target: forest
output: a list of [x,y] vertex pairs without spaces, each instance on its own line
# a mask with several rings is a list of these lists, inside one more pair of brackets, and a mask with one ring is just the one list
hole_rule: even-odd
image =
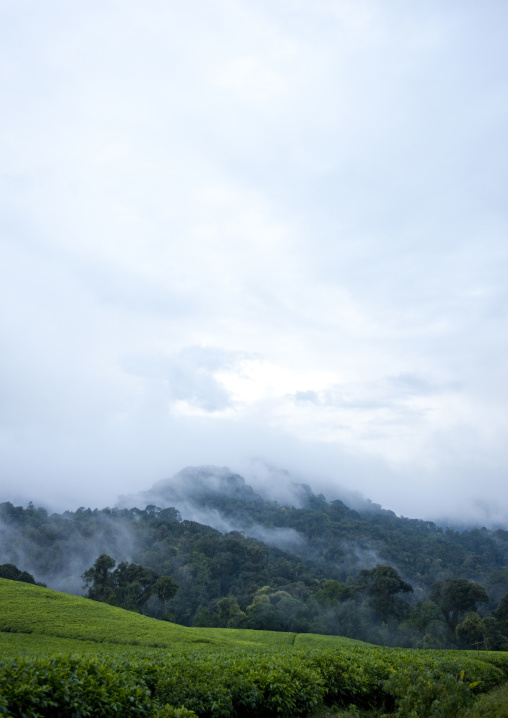
[[[0,505],[1,577],[11,565],[52,587],[186,626],[245,628],[339,635],[388,646],[424,648],[468,648],[481,646],[499,650],[508,649],[508,531],[501,530],[444,528],[427,521],[397,517],[394,513],[366,503],[365,510],[351,510],[341,500],[329,501],[306,487],[297,507],[262,498],[239,477],[230,478],[227,487],[193,497],[196,502],[246,530],[220,531],[210,526],[183,518],[175,507],[81,509],[55,514],[30,504],[25,508],[6,503]],[[271,543],[279,530],[285,550],[247,535],[251,526],[265,529]]]

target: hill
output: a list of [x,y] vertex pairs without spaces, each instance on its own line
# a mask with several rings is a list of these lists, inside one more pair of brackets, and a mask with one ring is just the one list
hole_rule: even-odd
[[[50,515],[44,509],[0,504],[0,561],[13,563],[53,588],[76,594],[83,593],[81,574],[104,552],[118,562],[134,562],[163,575],[171,575],[180,586],[175,596],[163,606],[153,595],[143,607],[143,613],[184,625],[275,630],[295,633],[336,634],[381,644],[421,647],[457,647],[461,645],[438,605],[429,602],[433,586],[449,579],[462,579],[480,584],[488,592],[488,602],[476,606],[481,620],[493,614],[508,589],[508,531],[480,529],[459,531],[419,520],[400,517],[368,502],[357,502],[354,509],[338,499],[329,501],[306,486],[286,482],[279,491],[279,500],[256,491],[240,476],[225,469],[204,467],[187,469],[172,479],[164,481],[131,501],[139,504],[132,508],[83,509]],[[393,567],[396,576],[393,596],[376,604],[368,586],[377,565]],[[490,623],[491,640],[500,647],[499,629]]]
[[0,579],[0,645],[2,655],[43,654],[58,652],[71,652],[84,653],[111,652],[115,655],[127,648],[146,648],[175,650],[204,648],[217,649],[306,646],[311,647],[367,645],[347,638],[301,635],[293,633],[217,628],[192,628],[158,620],[116,607],[44,588],[6,579]]
[[[358,707],[392,712],[398,705],[417,710],[422,718],[434,715],[436,706],[445,711],[442,715],[466,715],[464,710],[473,705],[475,694],[486,692],[507,680],[508,662],[503,654],[431,651],[424,652],[382,648],[334,637],[224,629],[186,628],[159,621],[96,602],[55,592],[42,587],[0,578],[0,712],[10,715],[88,715],[92,708],[96,715],[171,718],[190,718],[197,715],[206,718],[250,718],[254,715],[287,717],[315,715],[325,716],[326,706],[355,706],[353,715],[360,715]],[[499,708],[505,696],[503,692],[485,697],[486,704]],[[476,711],[470,717],[484,714],[481,698]]]
[[426,589],[436,581],[451,577],[463,577],[489,585],[495,601],[508,590],[508,575],[492,574],[508,566],[508,531],[501,529],[492,531],[485,528],[457,529],[414,518],[398,517],[394,512],[349,494],[347,498],[328,501],[320,494],[316,495],[308,485],[295,483],[283,471],[274,476],[276,487],[271,487],[269,496],[256,491],[239,475],[224,467],[188,467],[169,479],[159,481],[149,490],[121,500],[121,506],[175,507],[185,519],[192,519],[224,532],[239,531],[268,545],[277,547],[323,568],[328,575],[344,580],[362,570],[384,562],[395,566],[404,578]]

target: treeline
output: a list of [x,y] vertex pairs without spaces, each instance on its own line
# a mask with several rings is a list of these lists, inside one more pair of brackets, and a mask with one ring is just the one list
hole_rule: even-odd
[[[36,584],[34,577],[26,571],[19,570],[17,566],[11,563],[8,563],[0,565],[0,578],[19,581],[25,583]],[[45,584],[37,584],[43,586]]]
[[[480,530],[462,532],[445,530],[427,522],[407,520],[379,510],[363,514],[348,509],[342,502],[327,502],[310,494],[307,507],[297,509],[251,499],[216,497],[215,502],[223,513],[264,524],[267,528],[290,527],[306,538],[297,555],[270,546],[236,531],[224,534],[200,523],[183,520],[174,508],[81,510],[52,515],[31,505],[25,509],[8,503],[0,504],[0,526],[2,559],[14,563],[59,589],[63,582],[92,589],[91,597],[185,625],[236,627],[336,634],[388,645],[423,647],[469,647],[486,639],[489,648],[506,648],[508,605],[507,532]],[[112,575],[108,592],[93,595],[95,581],[90,574],[81,579],[81,574],[94,568],[98,556],[104,554],[111,560],[106,572]],[[139,582],[143,572],[151,572],[151,578],[169,577],[179,586],[175,594],[162,600],[155,590],[145,591]],[[361,568],[357,558],[369,552],[377,566]]]
[[87,597],[93,600],[110,604],[129,610],[141,612],[150,598],[156,597],[160,601],[165,613],[167,603],[177,593],[178,585],[169,575],[160,576],[152,569],[134,563],[122,562],[115,568],[116,561],[107,554],[101,554],[92,566],[83,573],[84,587],[88,588]]
[[[355,580],[344,585],[336,580],[326,580],[303,601],[300,591],[295,597],[295,586],[276,587],[265,586],[257,590],[250,604],[243,610],[236,596],[231,593],[215,602],[208,608],[199,606],[192,621],[193,626],[261,629],[305,633],[335,634],[385,644],[431,648],[447,646],[501,650],[508,649],[508,592],[502,599],[499,607],[493,614],[482,619],[476,612],[477,607],[490,601],[482,585],[463,579],[454,578],[434,583],[430,593],[430,600],[410,605],[402,596],[413,592],[413,587],[402,579],[392,566],[379,565],[374,568],[361,570]],[[103,553],[83,575],[87,586],[89,598],[132,610],[141,610],[153,598],[157,598],[164,609],[163,619],[173,618],[165,610],[178,590],[178,584],[169,576],[159,577],[154,571],[135,564],[122,563],[114,569],[115,560]],[[160,607],[152,602],[151,613],[159,616]]]

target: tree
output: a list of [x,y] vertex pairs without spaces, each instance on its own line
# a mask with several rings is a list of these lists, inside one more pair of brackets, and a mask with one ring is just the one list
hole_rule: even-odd
[[324,606],[332,606],[341,600],[345,600],[349,597],[350,589],[344,584],[336,580],[326,580],[318,591],[314,595],[314,599]]
[[111,594],[114,584],[113,578],[110,570],[115,566],[116,562],[112,557],[106,554],[101,554],[96,560],[93,566],[85,571],[81,576],[84,582],[83,589],[88,588],[88,598],[98,601],[106,601]]
[[123,562],[117,566],[112,575],[114,586],[114,592],[119,606],[132,610],[140,610],[152,594],[153,588],[160,576],[153,569],[144,567],[138,564]]
[[248,607],[247,612],[247,617],[243,625],[247,628],[262,630],[277,631],[281,629],[281,620],[280,615],[276,608],[269,601],[267,602],[257,603]]
[[166,612],[166,608],[167,602],[173,598],[179,587],[177,582],[170,576],[165,575],[158,578],[153,585],[152,590],[155,595],[159,598],[163,605],[164,615]]
[[246,628],[250,628],[260,630],[280,630],[281,626],[281,619],[276,607],[272,605],[268,593],[270,590],[270,586],[264,586],[256,592],[252,602],[247,608],[246,613],[247,617],[244,624]]
[[[159,580],[159,576],[153,569],[144,567],[138,564],[122,562],[113,570],[115,563],[114,559],[106,554],[101,554],[95,562],[93,566],[85,571],[82,576],[84,583],[84,588],[88,588],[88,598],[118,606],[130,610],[140,611],[152,594],[155,584]],[[160,590],[169,596],[170,586],[168,582]]]
[[423,602],[418,601],[410,610],[407,620],[408,623],[416,627],[422,634],[426,633],[429,626],[440,624],[446,629],[442,614],[439,608],[434,602],[428,601]]
[[216,605],[217,625],[223,627],[236,628],[240,626],[246,615],[241,609],[235,596],[227,596],[219,600]]
[[493,616],[497,619],[500,629],[503,634],[508,635],[508,591],[501,599],[498,608],[494,611]]
[[472,582],[462,578],[452,578],[434,583],[431,588],[430,599],[436,603],[440,608],[451,630],[455,631],[457,625],[461,614],[467,612],[476,610],[478,603],[484,603],[488,602],[489,598],[485,590],[480,584]]
[[290,596],[284,596],[276,604],[277,610],[281,618],[282,630],[291,631],[299,633],[303,633],[308,631],[310,612],[309,607],[300,601]]
[[485,632],[482,620],[478,614],[473,612],[467,614],[463,621],[456,626],[456,634],[465,649],[470,649],[474,647],[485,639]]
[[20,571],[15,564],[8,563],[0,565],[0,578],[2,578],[24,582],[34,584],[36,583],[34,577],[26,571]]
[[383,619],[390,617],[402,617],[407,610],[408,606],[406,602],[401,600],[397,594],[413,592],[413,587],[402,579],[394,568],[388,565],[379,565],[370,570],[364,569],[359,572],[356,588],[358,592],[367,594],[371,605],[375,612]]
[[450,638],[449,629],[440,609],[434,602],[428,601],[419,601],[410,608],[406,619],[399,627],[407,643],[405,644],[409,647],[422,648],[445,648]]
[[502,632],[498,621],[492,616],[487,616],[482,620],[482,624],[485,636],[488,641],[488,650],[501,650],[505,651],[508,650],[508,639]]

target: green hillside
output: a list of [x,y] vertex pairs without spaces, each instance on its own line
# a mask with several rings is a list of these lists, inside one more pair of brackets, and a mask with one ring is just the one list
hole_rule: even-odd
[[[335,636],[218,628],[188,628],[82,598],[59,593],[40,586],[0,578],[0,710],[2,714],[46,717],[91,715],[125,718],[251,718],[255,715],[289,718],[325,715],[328,708],[356,706],[354,715],[388,714],[404,704],[422,718],[434,717],[436,704],[447,707],[442,716],[468,715],[465,710],[473,706],[477,696],[504,684],[508,675],[508,656],[495,652],[425,651],[384,648]],[[497,707],[504,705],[504,691],[484,697]]]
[[[337,499],[330,502],[307,487],[295,487],[285,506],[260,496],[238,475],[195,469],[137,498],[148,503],[145,508],[82,509],[51,515],[43,508],[15,506],[8,502],[0,504],[0,576],[15,580],[14,569],[65,593],[80,594],[85,580],[90,598],[188,627],[227,628],[344,636],[379,645],[420,648],[470,648],[485,635],[490,649],[508,650],[508,531],[480,529],[460,531],[417,520],[401,518],[367,502],[353,510]],[[173,502],[172,486],[195,511],[200,520],[218,523],[220,529],[181,517]],[[102,557],[111,564],[102,580],[95,563]],[[472,600],[457,603],[464,580]],[[179,585],[176,591],[161,590],[164,581]]]
[[[29,652],[36,636],[38,652],[46,646],[49,652],[57,650],[73,650],[69,643],[60,643],[54,639],[60,638],[97,644],[175,649],[208,647],[217,649],[258,647],[264,645],[272,647],[289,647],[300,644],[315,647],[320,644],[327,645],[362,645],[359,641],[337,637],[326,637],[277,632],[241,629],[197,628],[185,627],[145,616],[84,598],[57,592],[49,589],[20,582],[0,578],[0,642],[9,654],[18,652],[16,645],[22,653]],[[75,645],[74,650],[85,653],[84,646]]]

